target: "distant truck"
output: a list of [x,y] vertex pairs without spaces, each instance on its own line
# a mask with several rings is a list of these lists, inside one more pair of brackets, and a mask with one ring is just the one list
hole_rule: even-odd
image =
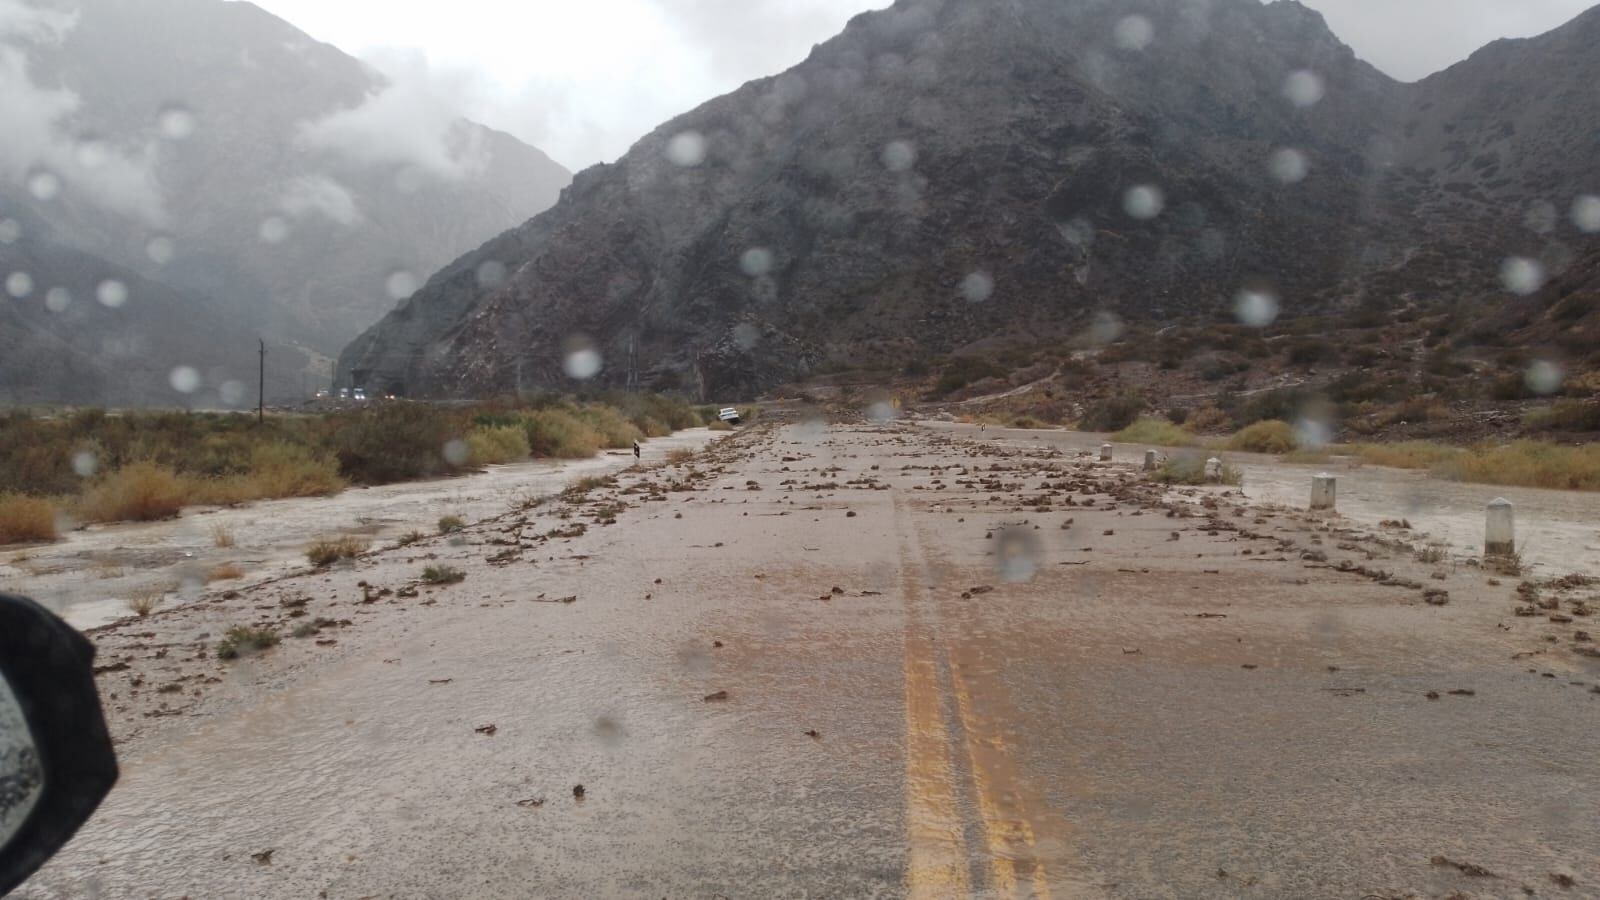
[[731,425],[738,425],[741,421],[741,417],[739,411],[734,407],[727,407],[721,409],[718,414],[719,420],[727,423]]

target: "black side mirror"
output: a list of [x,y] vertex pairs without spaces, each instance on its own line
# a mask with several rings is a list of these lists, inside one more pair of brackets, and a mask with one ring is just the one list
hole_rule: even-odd
[[94,646],[82,635],[32,600],[0,594],[0,896],[10,892],[52,857],[91,815],[117,780],[117,765],[93,677]]

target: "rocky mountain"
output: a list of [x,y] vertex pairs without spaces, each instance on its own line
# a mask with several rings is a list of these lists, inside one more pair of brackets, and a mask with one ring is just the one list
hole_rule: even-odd
[[[302,371],[335,352],[448,260],[549,206],[571,176],[542,153],[510,137],[467,121],[418,86],[399,83],[248,3],[219,0],[0,0],[0,103],[11,133],[0,152],[0,205],[14,224],[28,218],[48,228],[44,243],[92,260],[165,297],[185,296],[205,307],[203,317],[160,318],[179,307],[151,301],[138,288],[113,318],[172,336],[178,348],[204,345],[193,324],[204,320],[208,336],[240,344],[247,358],[258,334],[278,343],[301,360],[276,386],[281,397],[302,394]],[[11,312],[50,330],[38,307],[53,283],[23,268],[14,243],[0,246],[0,277],[19,271],[40,285],[33,297],[9,297]],[[66,398],[77,386],[39,374],[27,383],[34,392]],[[203,362],[189,353],[147,361],[155,371]],[[91,371],[129,363],[91,356],[77,362]],[[156,400],[166,391],[164,375],[148,394]],[[90,335],[89,345],[123,336]],[[95,327],[104,314],[73,327]],[[29,379],[12,366],[7,377]]]
[[452,263],[340,356],[339,379],[419,395],[456,395],[572,383],[562,361],[577,358],[605,385],[690,389],[706,397],[737,398],[828,368],[883,367],[1008,337],[1079,336],[1108,320],[1265,322],[1276,316],[1425,303],[1534,291],[1595,241],[1600,167],[1594,122],[1600,9],[1540,39],[1500,42],[1420,84],[1399,84],[1353,56],[1316,13],[1291,0],[899,0],[891,9],[862,15],[788,73],[749,84],[658,128],[615,164],[583,171],[554,208]]

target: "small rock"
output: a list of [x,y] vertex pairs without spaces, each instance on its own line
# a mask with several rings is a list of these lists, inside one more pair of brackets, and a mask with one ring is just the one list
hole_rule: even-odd
[[718,691],[707,695],[703,698],[704,702],[722,702],[729,699],[729,693],[725,690]]
[[251,854],[251,859],[259,865],[270,865],[275,850],[269,849],[264,851]]
[[488,736],[493,736],[497,731],[497,725],[492,723],[486,725],[480,726],[475,729],[475,732],[481,734]]

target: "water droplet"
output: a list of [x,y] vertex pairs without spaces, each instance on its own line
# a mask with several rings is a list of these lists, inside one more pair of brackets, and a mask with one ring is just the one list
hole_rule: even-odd
[[1553,203],[1546,201],[1537,201],[1530,205],[1524,216],[1524,226],[1535,233],[1542,234],[1548,234],[1556,230],[1559,220],[1559,212]]
[[52,312],[57,313],[63,312],[71,305],[73,298],[69,290],[63,287],[53,287],[46,293],[45,302],[46,307]]
[[119,280],[113,279],[108,279],[101,282],[96,289],[97,300],[103,305],[109,308],[118,308],[124,305],[129,298],[129,292],[127,286]]
[[[1582,231],[1589,234],[1600,233],[1600,196],[1592,195],[1581,195],[1574,200],[1572,211],[1572,219],[1575,225]],[[0,242],[4,242],[2,237]]]
[[78,476],[86,478],[93,476],[98,468],[98,461],[96,456],[92,451],[82,450],[73,454],[71,460],[72,468]]
[[614,719],[609,716],[602,715],[598,717],[593,727],[594,736],[601,744],[612,747],[618,746],[626,736],[623,727]]
[[1290,148],[1281,148],[1273,152],[1269,161],[1269,169],[1274,179],[1284,184],[1295,184],[1305,179],[1309,173],[1309,161],[1303,152]]
[[269,216],[260,223],[258,230],[259,239],[264,243],[271,245],[280,244],[286,240],[290,233],[290,227],[286,220],[277,216]]
[[1246,325],[1260,328],[1271,324],[1278,316],[1280,308],[1278,298],[1268,291],[1247,289],[1239,292],[1235,297],[1234,310],[1237,320]]
[[1507,290],[1522,296],[1530,295],[1538,291],[1545,283],[1545,273],[1543,267],[1538,261],[1523,257],[1512,257],[1505,260],[1500,269],[1500,280]]
[[27,182],[28,189],[33,197],[41,201],[50,201],[59,195],[62,189],[62,183],[60,178],[52,172],[42,170],[31,173]]
[[201,378],[200,374],[195,368],[188,366],[177,366],[170,371],[169,382],[174,390],[184,394],[194,393],[200,386]]
[[1095,314],[1090,323],[1088,334],[1089,339],[1092,344],[1098,346],[1107,345],[1120,338],[1125,329],[1123,322],[1116,314],[1103,311]]
[[760,331],[756,326],[750,323],[739,323],[733,330],[733,341],[742,349],[748,351],[754,348],[760,342]]
[[391,298],[398,301],[411,296],[417,291],[418,286],[416,278],[410,272],[403,270],[397,270],[389,275],[385,282],[385,290]]
[[915,164],[917,156],[915,147],[909,141],[897,140],[887,144],[882,151],[881,158],[883,165],[892,172],[901,172],[908,171]]
[[867,418],[874,423],[884,424],[894,421],[899,412],[891,399],[878,399],[868,404],[866,411]]
[[0,245],[11,245],[21,238],[22,232],[21,225],[14,218],[0,219]]
[[1537,360],[1530,364],[1525,374],[1525,382],[1530,391],[1542,395],[1552,394],[1560,390],[1565,376],[1564,368],[1555,362],[1544,360]]
[[181,104],[171,104],[162,108],[158,115],[158,123],[163,136],[170,140],[177,141],[185,140],[193,135],[197,126],[197,120],[193,112]]
[[12,297],[18,299],[27,298],[34,290],[34,281],[31,275],[25,272],[13,272],[7,278],[5,284],[6,292]]
[[470,457],[470,447],[466,442],[460,439],[452,439],[445,444],[442,449],[442,455],[447,462],[454,466],[465,465]]
[[1283,96],[1298,108],[1308,108],[1317,104],[1325,96],[1325,87],[1322,78],[1317,74],[1307,70],[1297,70],[1286,77],[1282,90]]
[[504,283],[507,277],[507,269],[505,265],[497,260],[487,260],[478,266],[475,275],[478,286],[483,289],[491,289],[499,286]]
[[219,395],[223,403],[228,406],[238,406],[245,399],[247,387],[239,380],[226,380],[219,387]]
[[105,142],[97,138],[85,138],[79,142],[75,148],[74,155],[79,165],[86,169],[97,169],[103,167],[110,159],[110,151]]
[[969,303],[978,303],[986,301],[992,296],[994,289],[994,281],[986,272],[978,271],[970,274],[962,281],[961,292]]
[[172,238],[159,234],[148,241],[145,249],[147,257],[154,263],[158,265],[165,265],[173,260],[175,253],[175,243]]
[[1117,46],[1125,50],[1142,51],[1150,44],[1154,36],[1154,28],[1149,19],[1141,15],[1129,15],[1118,22],[1114,30],[1114,35]]
[[1002,580],[1009,583],[1022,583],[1031,581],[1037,572],[1042,554],[1042,548],[1038,537],[1030,526],[1008,526],[1000,529],[995,536],[995,561],[997,573]]
[[1332,442],[1333,430],[1330,423],[1317,416],[1301,416],[1295,423],[1295,429],[1297,444],[1300,448],[1319,449]]
[[1160,215],[1164,208],[1164,195],[1159,188],[1147,185],[1141,185],[1130,188],[1125,194],[1123,200],[1123,208],[1130,217],[1141,220],[1150,220]]
[[771,251],[763,247],[752,247],[741,254],[740,263],[741,270],[749,277],[759,277],[769,274],[773,266],[773,255]]
[[566,342],[564,349],[563,369],[569,377],[580,380],[586,380],[598,374],[602,367],[603,361],[600,353],[591,340],[584,336],[576,336]]
[[691,130],[679,133],[670,139],[666,149],[667,158],[674,164],[683,167],[697,167],[704,162],[706,155],[706,140],[699,132]]

